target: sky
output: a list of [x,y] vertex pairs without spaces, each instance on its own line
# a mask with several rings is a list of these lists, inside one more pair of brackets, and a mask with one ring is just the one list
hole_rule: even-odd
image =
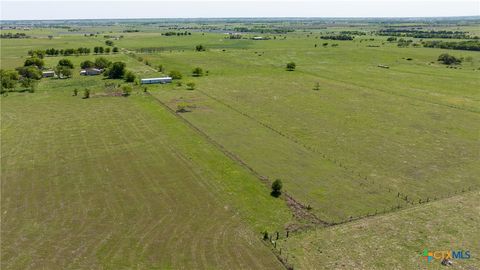
[[56,1],[25,1],[21,0],[9,1],[0,0],[0,20],[40,20],[63,19],[92,19],[115,18],[215,18],[238,17],[435,17],[458,16],[480,16],[480,0],[335,0],[302,0],[298,1],[286,0],[247,0],[243,1],[233,0],[219,0],[213,1],[195,0],[165,1],[161,0],[139,1],[114,1],[110,0],[104,1],[85,0],[81,1],[70,0]]

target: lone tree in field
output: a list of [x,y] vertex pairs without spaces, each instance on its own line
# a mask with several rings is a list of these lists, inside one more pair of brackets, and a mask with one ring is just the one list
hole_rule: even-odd
[[320,90],[320,83],[318,82],[316,82],[314,88],[312,89],[317,91]]
[[192,71],[192,75],[195,77],[198,77],[203,76],[203,69],[199,67],[197,67]]
[[195,50],[201,52],[199,51],[204,51],[207,49],[202,45],[197,45],[195,48]]
[[272,190],[271,195],[275,197],[279,197],[281,194],[281,192],[283,185],[280,179],[276,179],[272,184],[271,189],[272,187]]
[[290,62],[286,64],[286,70],[289,71],[294,71],[296,67],[296,64],[294,62]]
[[442,54],[438,57],[438,61],[442,62],[443,64],[450,65],[454,65],[459,64],[463,61],[462,60],[450,55],[446,53],[445,53],[443,54]]

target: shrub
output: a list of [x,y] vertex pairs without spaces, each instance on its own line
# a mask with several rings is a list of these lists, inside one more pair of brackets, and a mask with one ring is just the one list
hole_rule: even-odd
[[286,64],[286,70],[289,71],[294,71],[296,67],[296,64],[294,62],[290,62]]
[[437,60],[443,63],[443,64],[450,65],[454,65],[459,64],[461,63],[461,59],[459,59],[446,53],[444,53],[439,56]]
[[192,75],[195,77],[198,77],[203,76],[203,69],[199,67],[197,67],[192,71]]
[[134,73],[130,71],[126,71],[124,77],[125,81],[128,82],[134,82],[136,77]]
[[111,62],[107,59],[104,57],[97,57],[95,60],[94,66],[99,69],[104,69],[110,66],[111,64]]
[[124,62],[114,62],[108,69],[105,73],[105,77],[106,76],[111,79],[116,79],[121,78],[123,77],[125,73],[125,69],[126,65]]
[[30,66],[37,66],[35,67],[42,69],[44,65],[44,61],[41,59],[37,57],[32,57],[25,60],[24,65],[25,67]]
[[171,71],[170,71],[169,75],[172,79],[176,80],[178,79],[182,79],[182,75],[179,71],[173,70]]
[[197,45],[195,48],[196,51],[204,51],[207,49],[202,45]]
[[122,95],[126,97],[130,95],[131,95],[132,89],[133,88],[129,85],[123,85],[122,88]]
[[280,179],[276,179],[272,184],[271,188],[272,188],[271,196],[277,197],[281,195],[281,192],[283,185]]
[[190,82],[186,84],[187,88],[187,90],[194,90],[195,88],[195,83],[191,82]]
[[88,99],[90,96],[90,90],[87,88],[84,89],[83,99]]

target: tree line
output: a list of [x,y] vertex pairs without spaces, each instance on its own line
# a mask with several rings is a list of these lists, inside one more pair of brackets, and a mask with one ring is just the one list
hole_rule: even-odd
[[394,29],[388,28],[390,29],[382,29],[377,31],[377,35],[384,36],[398,36],[418,38],[435,38],[456,39],[479,39],[479,36],[471,36],[467,33],[469,32],[459,31],[433,30],[427,31],[411,29]]
[[[37,49],[28,51],[28,55],[32,57],[37,57],[42,58],[45,56],[60,56],[83,55],[89,55],[92,51],[90,48],[82,47],[78,47],[80,48],[76,48],[60,49],[52,48],[44,50]],[[117,54],[119,51],[118,47],[112,47],[114,48],[107,47],[105,48],[101,46],[93,47],[93,51],[96,54],[104,54],[104,53],[108,54],[112,52]]]
[[457,42],[453,41],[442,41],[438,40],[436,41],[426,41],[422,42],[422,43],[424,47],[433,48],[451,49],[456,50],[480,51],[480,42],[476,40],[460,41]]
[[354,38],[354,36],[342,34],[338,34],[340,35],[327,35],[319,37],[322,39],[329,40],[353,40]]
[[17,39],[26,38],[30,38],[30,36],[29,36],[24,33],[20,33],[16,32],[18,33],[2,33],[0,36],[0,38],[5,39]]

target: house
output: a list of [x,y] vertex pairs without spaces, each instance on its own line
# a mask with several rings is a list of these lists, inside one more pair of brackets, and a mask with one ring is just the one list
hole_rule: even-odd
[[102,69],[92,68],[87,68],[89,69],[84,69],[80,71],[80,75],[98,75],[102,73],[103,71]]
[[141,84],[155,84],[159,83],[161,84],[170,83],[172,82],[172,78],[170,77],[160,77],[158,78],[149,78],[141,79]]
[[52,70],[48,70],[50,71],[43,71],[42,73],[42,77],[46,78],[49,77],[53,77],[55,76],[55,72]]

